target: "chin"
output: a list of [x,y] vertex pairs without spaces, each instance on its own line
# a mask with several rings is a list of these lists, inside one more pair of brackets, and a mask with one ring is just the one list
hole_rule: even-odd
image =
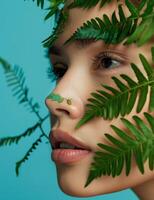
[[137,172],[136,171],[132,173],[131,173],[129,177],[125,175],[125,170],[123,171],[121,175],[113,178],[114,177],[108,176],[102,176],[93,180],[87,187],[84,187],[88,176],[92,160],[92,156],[87,156],[87,157],[76,163],[68,164],[57,164],[56,162],[58,184],[60,188],[65,194],[76,197],[90,197],[94,196],[107,194],[119,191],[130,188],[140,182],[141,182],[140,178],[141,178],[140,172],[137,177],[134,181],[134,176]]
[[92,157],[88,156],[85,158],[78,162],[67,165],[60,164],[56,164],[57,171],[57,175],[58,183],[60,188],[65,194],[76,197],[88,197],[96,195],[97,194],[93,194],[94,189],[91,190],[89,186],[88,187],[84,187],[85,184],[87,179],[90,166],[92,159]]
[[70,178],[64,177],[59,177],[58,182],[60,189],[66,194],[70,196],[77,197],[90,197],[95,196],[100,194],[96,193],[93,187],[92,188],[88,186],[88,187],[85,188],[84,185],[86,180],[84,181],[83,182],[79,176],[77,180],[77,178],[73,178],[73,175],[70,182]]
[[113,178],[107,176],[102,178],[98,178],[94,180],[86,187],[84,187],[85,184],[87,179],[91,163],[92,159],[92,158],[88,156],[88,157],[77,163],[76,163],[69,165],[56,164],[57,171],[57,175],[58,183],[60,188],[65,194],[76,197],[89,197],[106,194],[109,193],[116,191],[117,191],[121,188],[119,188],[116,183],[112,188]]

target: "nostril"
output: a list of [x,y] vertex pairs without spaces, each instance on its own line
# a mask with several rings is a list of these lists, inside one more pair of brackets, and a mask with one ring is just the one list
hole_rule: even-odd
[[62,112],[68,115],[69,115],[69,112],[67,110],[59,108],[55,109],[59,112]]

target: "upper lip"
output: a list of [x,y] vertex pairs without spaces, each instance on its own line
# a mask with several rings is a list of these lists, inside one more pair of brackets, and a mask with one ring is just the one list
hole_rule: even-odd
[[83,149],[90,150],[90,149],[87,145],[75,138],[70,135],[70,134],[59,129],[54,129],[56,130],[51,131],[49,136],[51,145],[54,150],[58,145],[61,142],[65,142],[77,147]]

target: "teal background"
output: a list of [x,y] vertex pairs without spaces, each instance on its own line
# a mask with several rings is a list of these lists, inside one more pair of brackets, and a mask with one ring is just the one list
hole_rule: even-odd
[[[23,68],[26,78],[26,84],[30,89],[30,94],[41,106],[40,112],[41,116],[45,116],[48,112],[45,106],[44,101],[45,96],[55,87],[48,78],[47,80],[46,70],[49,65],[49,61],[45,57],[46,50],[41,46],[41,41],[47,37],[50,33],[52,25],[52,20],[45,22],[43,19],[46,13],[36,6],[36,3],[31,0],[27,1],[21,0],[14,0],[8,1],[4,0],[0,0],[0,56],[13,65],[17,64]],[[32,154],[27,162],[21,166],[19,177],[16,177],[15,170],[15,163],[22,158],[28,149],[41,133],[37,131],[29,138],[25,138],[17,145],[13,144],[13,145],[0,148],[0,200],[44,200],[42,199],[48,200],[52,199],[61,200],[77,200],[82,198],[77,198],[66,195],[59,189],[56,178],[55,164],[51,162],[50,155],[51,150],[48,142],[44,139],[43,141]],[[0,65],[0,90],[1,94],[0,101],[0,137],[11,136],[17,135],[22,133],[29,127],[38,121],[34,113],[30,113],[21,105],[19,105],[16,98],[12,96],[12,93],[6,82],[2,67]],[[130,190],[125,190],[123,191],[114,193],[95,197],[85,198],[83,199],[100,200],[117,200],[121,199],[128,200],[136,200],[138,199],[134,193]],[[49,124],[49,120],[46,120],[43,127],[48,135],[50,129]]]

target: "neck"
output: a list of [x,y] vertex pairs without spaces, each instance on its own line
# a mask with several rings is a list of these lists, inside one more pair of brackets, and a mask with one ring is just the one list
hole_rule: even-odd
[[145,182],[142,184],[131,189],[138,195],[136,196],[138,196],[140,200],[153,200],[154,198],[154,179],[151,180],[146,182]]

